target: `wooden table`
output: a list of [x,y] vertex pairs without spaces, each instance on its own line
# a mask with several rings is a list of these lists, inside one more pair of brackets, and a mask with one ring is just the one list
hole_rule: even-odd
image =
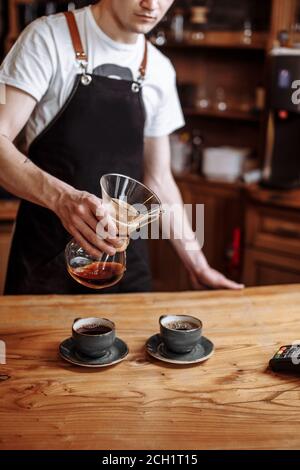
[[6,273],[8,259],[14,223],[19,206],[19,202],[16,200],[10,200],[0,199],[0,294],[1,296],[3,291]]
[[[0,366],[0,449],[7,449],[177,449],[256,449],[300,448],[300,379],[295,375],[276,374],[267,369],[268,362],[278,346],[300,339],[300,285],[246,289],[242,292],[201,292],[137,294],[107,296],[95,295],[74,297],[70,296],[0,297],[1,338],[7,345],[7,364]],[[129,344],[130,354],[124,362],[109,368],[94,370],[76,367],[60,359],[58,355],[58,343],[69,335],[71,322],[75,317],[92,315],[109,317],[116,322],[119,336]],[[185,367],[170,365],[148,357],[144,349],[144,343],[150,335],[158,331],[158,316],[168,313],[182,313],[196,315],[204,321],[204,334],[216,344],[215,355],[203,364]]]

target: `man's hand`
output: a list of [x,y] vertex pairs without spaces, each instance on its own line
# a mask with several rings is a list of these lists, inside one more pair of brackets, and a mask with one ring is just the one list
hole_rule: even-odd
[[196,268],[190,271],[190,276],[193,288],[195,289],[199,289],[204,286],[205,287],[213,289],[230,289],[239,290],[245,287],[243,284],[239,284],[226,278],[223,274],[213,269],[208,265],[203,268]]
[[82,248],[95,257],[101,257],[103,252],[109,255],[114,255],[122,242],[117,238],[117,233],[116,226],[111,219],[101,200],[94,195],[86,192],[73,189],[62,192],[56,202],[55,207],[55,212],[68,232],[73,236],[76,241]]

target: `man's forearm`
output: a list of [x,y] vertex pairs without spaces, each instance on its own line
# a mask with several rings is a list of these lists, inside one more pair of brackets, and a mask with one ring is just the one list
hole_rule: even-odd
[[21,153],[7,137],[0,135],[0,185],[5,189],[14,195],[50,209],[55,210],[56,203],[62,193],[72,189],[70,186],[42,170],[29,160],[25,155]]
[[210,267],[204,255],[194,233],[183,204],[182,197],[171,172],[171,155],[168,135],[160,137],[149,137],[145,139],[145,182],[160,198],[167,212],[162,215],[163,221],[163,228],[167,239],[170,232],[172,243],[187,269],[188,269],[193,287],[198,289],[203,285],[214,288],[220,288],[241,289],[243,286],[228,279],[222,274]]
[[[165,175],[163,179],[157,181],[149,178],[145,181],[158,196],[165,207],[166,211],[162,216],[162,225],[163,231],[167,229],[166,233],[163,232],[164,237],[170,235],[171,241],[178,254],[183,261],[187,268],[197,265],[204,268],[208,266],[206,259],[202,253],[200,244],[195,235],[192,229],[191,224],[186,213],[181,195],[177,185],[171,173],[169,175]],[[171,208],[176,206],[175,218],[169,215],[167,207]],[[178,229],[176,226],[176,221],[182,230],[178,234]],[[192,242],[192,249],[187,249],[188,245],[190,247]],[[170,223],[170,230],[168,230],[168,224]]]

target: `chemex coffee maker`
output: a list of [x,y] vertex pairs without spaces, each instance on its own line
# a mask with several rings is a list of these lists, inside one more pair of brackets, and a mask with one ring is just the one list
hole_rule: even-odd
[[265,164],[262,185],[272,188],[279,189],[288,189],[300,187],[300,49],[276,48],[271,51],[270,57],[268,111],[268,122],[266,152]]

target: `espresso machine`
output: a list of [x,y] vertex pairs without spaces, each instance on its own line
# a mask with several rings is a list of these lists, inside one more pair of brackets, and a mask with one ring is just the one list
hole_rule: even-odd
[[288,189],[300,187],[300,49],[282,48],[273,49],[270,53],[269,70],[268,117],[266,151],[262,185],[276,189]]

